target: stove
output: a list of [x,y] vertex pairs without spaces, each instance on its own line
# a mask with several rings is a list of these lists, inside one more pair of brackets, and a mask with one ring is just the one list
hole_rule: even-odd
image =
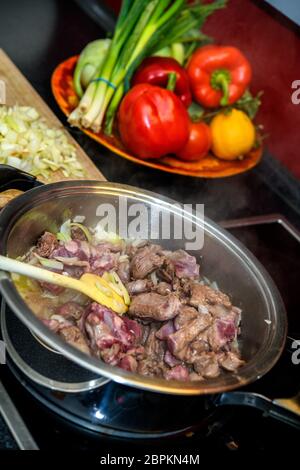
[[[279,214],[227,221],[222,224],[251,250],[270,273],[279,288],[287,309],[289,324],[286,349],[278,363],[266,376],[242,390],[248,392],[240,403],[234,406],[226,402],[227,393],[217,399],[217,403],[223,406],[211,406],[210,398],[165,396],[137,390],[106,381],[98,383],[99,378],[75,365],[68,364],[64,358],[44,348],[3,303],[1,323],[3,339],[12,339],[14,349],[9,348],[6,365],[0,365],[0,413],[0,448],[15,449],[21,448],[49,450],[87,450],[103,454],[109,452],[114,455],[133,453],[166,453],[167,449],[174,449],[175,453],[183,452],[196,453],[203,450],[244,451],[271,451],[278,446],[285,449],[293,449],[299,439],[300,421],[295,417],[292,427],[273,418],[265,405],[260,406],[262,394],[271,400],[295,398],[292,405],[299,410],[299,399],[300,383],[299,379],[300,347],[300,325],[298,291],[300,248],[300,233]],[[57,362],[55,377],[47,377],[45,366],[50,357]],[[33,382],[26,368],[31,367],[38,374]],[[76,384],[77,389],[69,390],[70,383]],[[39,358],[30,363],[30,357]],[[54,384],[55,391],[48,387]]]

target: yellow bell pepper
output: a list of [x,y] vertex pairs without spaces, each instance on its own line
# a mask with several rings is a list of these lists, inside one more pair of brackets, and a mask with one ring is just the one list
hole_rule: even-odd
[[233,108],[228,114],[221,112],[213,118],[210,125],[212,137],[212,151],[218,158],[228,160],[234,160],[248,153],[252,148],[254,146],[256,135],[255,127],[249,117],[242,111]]

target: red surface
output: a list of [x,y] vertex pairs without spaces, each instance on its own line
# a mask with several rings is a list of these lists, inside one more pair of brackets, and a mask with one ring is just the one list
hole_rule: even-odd
[[[291,27],[291,23],[279,14],[274,14],[273,10],[261,8],[263,1],[247,0],[230,0],[227,8],[216,13],[207,21],[203,31],[214,37],[217,43],[223,44],[234,45],[241,48],[252,64],[254,73],[251,89],[255,92],[264,89],[263,104],[257,120],[264,125],[264,132],[269,135],[266,143],[272,154],[288,167],[296,176],[300,179],[300,158],[298,154],[300,129],[300,105],[293,104],[291,100],[292,91],[292,82],[300,79],[300,35]],[[117,9],[120,2],[119,0],[106,0],[110,6]]]

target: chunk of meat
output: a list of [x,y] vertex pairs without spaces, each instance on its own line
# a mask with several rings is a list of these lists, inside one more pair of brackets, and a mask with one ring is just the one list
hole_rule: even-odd
[[229,297],[225,294],[220,291],[211,288],[211,287],[197,283],[193,283],[190,288],[191,290],[191,297],[189,303],[193,306],[198,308],[199,305],[216,304],[221,304],[227,307],[231,307],[231,303]]
[[127,287],[128,293],[131,295],[135,295],[149,291],[152,284],[151,281],[150,281],[146,279],[137,279],[139,280],[132,281],[128,283],[126,287]]
[[149,274],[162,265],[165,259],[160,255],[161,248],[157,245],[150,245],[140,249],[136,252],[132,259],[131,264],[131,274],[134,279],[143,279]]
[[128,330],[134,334],[136,343],[140,342],[143,333],[141,325],[136,321],[125,316],[124,315],[123,320]]
[[173,367],[180,364],[181,362],[181,361],[171,354],[171,352],[167,350],[164,356],[164,360],[165,362],[168,366]]
[[159,321],[163,321],[171,319],[175,317],[177,313],[180,306],[180,302],[176,295],[170,293],[167,297],[156,293],[152,292],[151,293],[139,294],[133,298],[129,308],[129,313],[134,316],[140,318],[150,318]]
[[120,358],[121,346],[119,343],[114,343],[110,348],[106,348],[98,352],[99,355],[104,362],[111,365],[116,366],[119,362]]
[[58,245],[58,241],[55,235],[51,233],[46,231],[38,240],[35,250],[34,249],[35,253],[42,257],[49,258],[52,252],[56,249]]
[[117,269],[117,273],[123,283],[127,284],[130,280],[130,264],[129,260],[124,260],[126,261],[119,262]]
[[181,306],[179,312],[174,321],[175,327],[177,331],[179,329],[191,320],[195,318],[199,315],[198,311],[194,308],[186,305],[182,305],[184,306]]
[[43,323],[52,331],[56,333],[57,333],[63,328],[74,326],[74,323],[68,319],[67,319],[60,315],[56,314],[55,314],[50,317],[50,319],[43,319]]
[[169,335],[174,333],[175,331],[174,323],[173,320],[170,320],[164,324],[156,333],[156,337],[161,340],[166,340],[169,336]]
[[199,270],[200,268],[198,263],[197,265],[196,257],[189,255],[186,251],[182,250],[178,250],[172,253],[171,253],[168,259],[168,271],[173,270],[173,273],[179,278],[195,278],[199,277]]
[[201,375],[196,373],[197,372],[191,372],[189,376],[189,380],[194,381],[202,381],[204,380],[202,376]]
[[64,327],[59,330],[59,335],[68,343],[78,349],[82,352],[87,354],[90,355],[90,350],[86,339],[80,330],[77,326],[67,326],[69,327]]
[[76,239],[64,243],[52,252],[51,257],[60,260],[66,265],[71,267],[76,266],[83,267],[85,272],[90,272],[101,275],[106,271],[109,271],[116,268],[118,257],[119,259],[119,253],[112,252],[106,244],[91,245],[85,241]]
[[234,318],[230,318],[228,319],[216,319],[210,329],[208,333],[208,340],[211,347],[213,351],[218,351],[232,341],[237,338],[237,327],[235,324]]
[[231,372],[235,372],[238,368],[245,364],[245,361],[241,360],[237,354],[233,352],[225,352],[227,353],[222,353],[218,358],[219,365],[224,369]]
[[196,339],[186,346],[181,350],[176,353],[176,357],[182,361],[188,363],[188,364],[192,364],[201,356],[203,352],[209,352],[210,348],[209,349],[209,344],[205,341],[201,339],[201,335],[199,335]]
[[133,356],[129,355],[125,355],[120,361],[118,365],[121,368],[128,371],[132,372],[136,372],[138,365],[137,361]]
[[125,321],[111,310],[94,302],[90,305],[85,324],[88,335],[90,339],[92,348],[101,350],[111,348],[113,344],[117,343],[121,345],[122,352],[131,348],[136,343],[137,339],[136,334],[141,334],[141,331],[139,327],[133,320],[129,320],[129,323]]
[[210,353],[203,354],[193,363],[195,371],[203,377],[206,378],[215,378],[219,376],[220,374],[220,370],[218,362],[216,355],[212,352],[208,352]]
[[68,318],[74,318],[75,320],[79,320],[85,311],[85,308],[81,305],[74,301],[70,301],[63,304],[57,309],[57,313],[62,316]]
[[200,332],[206,329],[211,323],[211,318],[207,315],[199,315],[194,319],[189,321],[181,328],[174,333],[169,336],[167,341],[168,347],[172,354],[178,357],[177,354],[182,350],[198,336]]
[[155,286],[154,290],[158,293],[162,295],[166,295],[172,292],[172,288],[171,284],[170,284],[166,282],[160,282]]
[[184,366],[182,365],[178,365],[166,371],[164,375],[165,379],[170,380],[186,381],[189,380],[189,372],[187,368]]
[[156,325],[152,323],[150,327],[150,331],[147,339],[145,345],[145,358],[141,360],[138,364],[138,373],[149,376],[162,376],[166,368],[164,361],[165,350],[165,346],[164,342],[156,338],[157,329]]

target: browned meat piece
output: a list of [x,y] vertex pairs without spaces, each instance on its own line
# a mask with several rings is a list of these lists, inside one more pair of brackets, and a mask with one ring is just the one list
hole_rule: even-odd
[[236,353],[231,352],[227,352],[218,356],[218,361],[220,366],[226,370],[231,372],[235,372],[238,368],[245,364],[245,361],[241,360]]
[[77,326],[70,326],[62,328],[59,331],[59,335],[68,343],[83,352],[90,355],[90,350],[87,342],[84,336],[80,330]]
[[114,366],[118,364],[119,360],[119,356],[121,349],[121,345],[117,343],[115,343],[109,348],[104,349],[98,352],[98,354],[104,362]]
[[162,295],[166,295],[172,292],[172,288],[171,284],[165,282],[161,282],[156,285],[158,286],[155,286],[154,290],[158,293]]
[[165,363],[164,365],[165,346],[164,342],[156,338],[157,327],[152,323],[151,325],[149,334],[145,344],[145,359],[141,360],[138,364],[138,373],[143,375],[154,376],[162,376],[166,368]]
[[161,268],[157,270],[157,274],[158,278],[162,280],[162,281],[166,281],[168,283],[172,283],[173,277],[173,272],[171,273],[168,272],[167,269]]
[[125,355],[120,361],[118,365],[119,367],[123,369],[131,372],[135,372],[137,371],[138,363],[136,359],[131,355]]
[[145,324],[140,324],[142,330],[141,343],[143,345],[145,344],[149,335],[151,328],[150,324],[143,325]]
[[165,296],[152,292],[151,293],[139,294],[133,298],[129,308],[129,313],[134,316],[141,318],[150,318],[159,321],[163,321],[171,319],[175,317],[177,313],[180,306],[180,302],[178,298],[174,294],[170,294],[167,296]]
[[170,351],[167,350],[164,356],[164,360],[165,362],[168,366],[173,367],[180,364],[181,361],[171,354]]
[[164,378],[167,380],[172,380],[185,381],[189,380],[189,372],[187,368],[185,366],[181,365],[177,365],[164,373]]
[[211,324],[211,320],[210,316],[206,315],[198,315],[196,318],[186,323],[182,328],[178,330],[174,333],[169,336],[167,341],[168,347],[172,354],[178,357],[178,353],[186,347],[198,336],[200,332],[204,330]]
[[174,333],[175,331],[174,323],[173,320],[170,320],[167,322],[157,331],[156,336],[158,339],[162,340],[166,340],[169,336],[169,335]]
[[76,226],[71,228],[71,236],[73,240],[75,240],[86,241],[87,239],[85,234],[81,228]]
[[176,354],[176,355],[180,360],[189,364],[193,364],[201,355],[204,352],[209,352],[209,344],[205,341],[201,339],[199,339],[199,337],[201,338],[201,333],[196,339],[189,344]]
[[237,337],[237,326],[235,325],[235,321],[233,317],[226,319],[216,319],[211,327],[208,332],[208,340],[212,350],[217,352]]
[[196,372],[205,378],[215,378],[219,376],[220,374],[220,369],[218,363],[217,357],[216,357],[215,353],[211,352],[210,353],[202,354],[194,363],[194,368]]
[[164,258],[160,254],[161,248],[157,245],[151,245],[139,249],[133,257],[131,263],[131,271],[133,279],[144,279],[145,277],[163,264]]
[[232,310],[231,308],[228,308],[221,304],[217,304],[215,305],[210,305],[209,307],[208,305],[210,314],[215,318],[225,318],[229,315],[231,314]]
[[216,304],[221,304],[227,307],[231,307],[231,303],[228,296],[220,291],[213,289],[208,286],[202,285],[194,282],[191,286],[191,297],[189,303],[193,306],[198,307],[199,305]]
[[175,326],[176,330],[180,329],[186,323],[195,318],[199,315],[198,311],[194,308],[189,306],[183,305],[182,307],[181,305],[179,312],[174,321]]
[[195,372],[191,372],[189,376],[189,380],[194,381],[202,381],[204,380],[203,377]]
[[38,240],[37,245],[34,251],[40,256],[43,257],[48,258],[51,254],[57,247],[58,243],[57,239],[55,235],[51,233],[46,231]]
[[85,308],[81,305],[74,301],[70,301],[63,304],[57,309],[57,313],[62,316],[68,318],[74,318],[75,320],[79,320],[85,311]]
[[167,265],[167,272],[171,273],[179,278],[191,278],[193,279],[199,277],[199,265],[198,265],[195,257],[190,255],[183,250],[178,250],[170,254],[168,258]]
[[118,264],[117,273],[123,283],[127,284],[130,280],[130,264],[128,260],[124,261],[123,261]]
[[127,286],[126,286],[128,291],[131,296],[134,295],[146,292],[150,290],[152,284],[151,281],[150,281],[146,279],[137,279],[139,280],[132,281],[127,284]]

